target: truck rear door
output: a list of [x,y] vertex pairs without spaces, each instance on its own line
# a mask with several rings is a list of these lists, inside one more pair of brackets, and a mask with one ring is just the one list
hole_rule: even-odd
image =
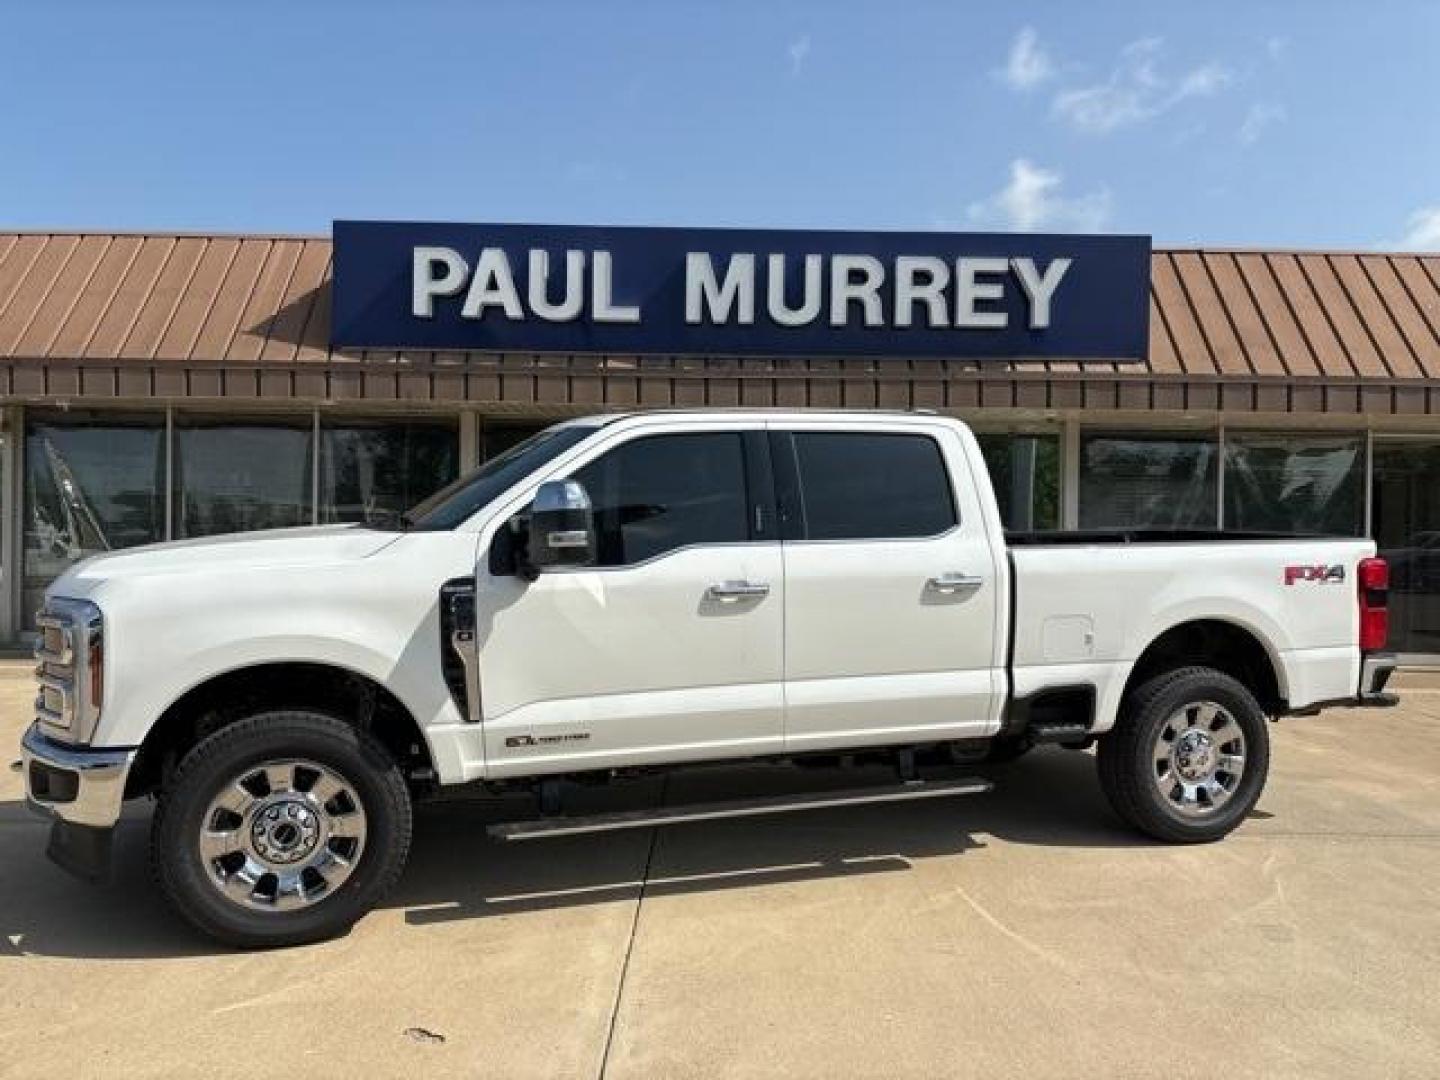
[[892,427],[870,421],[848,428],[841,421],[774,425],[770,438],[780,512],[786,580],[784,633],[786,750],[948,739],[993,733],[1003,690],[1000,605],[1005,603],[1001,565],[982,508],[982,494],[970,480],[962,442],[953,428],[898,422]]

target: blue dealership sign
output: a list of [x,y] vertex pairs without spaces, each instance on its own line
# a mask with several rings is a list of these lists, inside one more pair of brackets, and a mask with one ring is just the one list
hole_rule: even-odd
[[334,223],[332,343],[335,347],[611,354],[1016,358],[1141,360],[1147,352],[1150,239],[1138,236],[648,228],[338,221]]

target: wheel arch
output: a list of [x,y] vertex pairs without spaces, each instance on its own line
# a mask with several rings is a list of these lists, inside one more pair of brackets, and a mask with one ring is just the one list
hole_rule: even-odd
[[382,742],[412,780],[428,779],[435,772],[431,748],[412,710],[384,685],[365,672],[331,661],[301,660],[254,661],[209,675],[182,692],[161,712],[140,745],[127,787],[127,797],[150,793],[162,787],[167,776],[185,752],[213,732],[255,712],[279,709],[309,709],[327,714],[370,733]]
[[1251,692],[1267,714],[1276,715],[1286,708],[1287,687],[1284,666],[1267,637],[1254,627],[1229,617],[1204,617],[1179,621],[1157,634],[1138,655],[1127,678],[1122,699],[1153,677],[1168,670],[1197,665],[1213,668],[1233,677]]

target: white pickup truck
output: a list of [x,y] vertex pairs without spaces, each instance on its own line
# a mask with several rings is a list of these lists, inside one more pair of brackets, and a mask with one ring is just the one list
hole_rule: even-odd
[[[153,795],[152,862],[160,888],[202,932],[243,947],[306,942],[341,932],[373,905],[401,874],[411,839],[413,801],[446,784],[535,792],[534,814],[489,828],[504,841],[831,805],[965,794],[989,787],[956,771],[1046,742],[1097,750],[1099,781],[1118,815],[1166,842],[1214,841],[1237,826],[1259,799],[1268,769],[1267,719],[1336,703],[1387,704],[1386,567],[1367,540],[1173,533],[1005,535],[978,444],[962,422],[926,414],[705,411],[602,416],[557,424],[450,486],[388,528],[332,525],[155,545],[89,559],[55,581],[40,615],[37,719],[22,741],[29,802],[52,819],[50,856],[83,876],[102,877],[123,800]],[[893,763],[894,784],[585,817],[565,813],[566,787],[739,758]]]

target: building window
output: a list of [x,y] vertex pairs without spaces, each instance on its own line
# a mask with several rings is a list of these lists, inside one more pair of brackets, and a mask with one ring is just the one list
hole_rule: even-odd
[[1214,435],[1171,435],[1140,433],[1083,435],[1079,473],[1079,512],[1081,528],[1128,528],[1145,529],[1214,528],[1218,524],[1217,441]]
[[23,623],[29,628],[49,583],[73,563],[86,556],[163,539],[165,526],[164,497],[164,414],[128,416],[76,410],[62,414],[30,413],[26,422]]
[[1226,530],[1357,536],[1364,535],[1364,439],[1355,435],[1279,435],[1226,433],[1224,519]]
[[309,524],[312,520],[313,431],[311,417],[247,420],[177,415],[175,419],[173,472],[175,508],[174,521],[175,536],[184,538]]
[[458,470],[458,428],[452,420],[371,421],[327,420],[322,424],[320,440],[319,520],[323,522],[361,522],[380,525],[393,525],[401,514],[456,478]]
[[482,423],[480,443],[481,461],[487,461],[502,454],[551,425],[547,423],[493,423],[486,421]]
[[993,487],[1004,527],[1016,531],[1053,530],[1059,527],[1060,501],[1060,446],[1058,437],[1051,435],[1004,434],[984,433],[977,436]]
[[1372,533],[1380,553],[1390,562],[1390,646],[1403,653],[1440,654],[1440,495],[1440,442],[1409,440],[1377,441],[1373,445]]

